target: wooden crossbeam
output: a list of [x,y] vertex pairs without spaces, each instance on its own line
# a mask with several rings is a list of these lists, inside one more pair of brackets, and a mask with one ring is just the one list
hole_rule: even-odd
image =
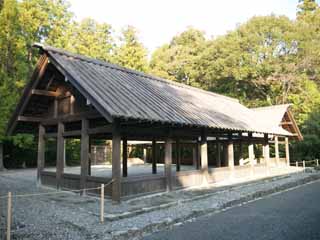
[[282,124],[280,125],[293,125],[293,122],[289,121],[285,121],[280,123]]
[[52,91],[42,90],[36,89],[32,89],[31,94],[36,95],[51,97],[58,97],[59,95],[59,93]]
[[22,116],[18,116],[17,121],[30,122],[40,122],[44,120],[43,118],[36,117]]
[[112,125],[108,125],[110,126],[105,126],[93,128],[88,129],[88,133],[91,134],[107,133],[111,133],[112,131]]

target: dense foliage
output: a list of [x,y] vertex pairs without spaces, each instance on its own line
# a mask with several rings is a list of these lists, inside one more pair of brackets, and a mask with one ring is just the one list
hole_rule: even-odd
[[238,98],[241,102],[250,107],[286,103],[293,103],[294,113],[305,137],[305,142],[293,144],[294,155],[300,158],[310,158],[319,157],[320,133],[319,121],[320,113],[317,109],[320,103],[320,94],[319,90],[320,78],[320,8],[314,0],[299,0],[296,20],[291,20],[284,16],[275,15],[254,17],[223,36],[207,39],[204,32],[191,28],[172,38],[170,42],[156,49],[148,60],[147,51],[139,40],[137,30],[131,26],[125,27],[118,37],[110,24],[97,22],[90,18],[80,21],[76,21],[67,0],[2,0],[0,4],[0,113],[0,141],[26,149],[35,147],[31,137],[22,135],[12,138],[4,138],[4,132],[8,119],[33,69],[37,56],[32,47],[33,42],[41,42],[71,51],[125,66],[137,70],[147,72],[176,81]]

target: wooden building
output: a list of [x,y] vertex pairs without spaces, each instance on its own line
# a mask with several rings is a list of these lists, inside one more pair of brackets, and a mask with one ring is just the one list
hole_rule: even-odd
[[[122,196],[158,191],[170,190],[174,188],[186,187],[220,180],[226,177],[228,172],[246,171],[255,167],[263,169],[269,166],[270,153],[269,143],[274,141],[277,159],[279,154],[277,148],[279,142],[278,138],[283,138],[286,146],[287,164],[289,163],[289,138],[303,139],[287,106],[280,122],[270,124],[263,114],[261,109],[249,109],[242,105],[235,99],[152,76],[115,65],[67,52],[63,50],[37,44],[40,52],[39,60],[31,80],[27,85],[19,103],[8,125],[8,134],[23,133],[34,133],[38,140],[38,184],[55,186],[59,189],[82,189],[98,186],[102,183],[107,183],[112,179],[112,184],[107,187],[105,192],[111,196],[114,201],[119,201]],[[132,140],[151,141],[151,156],[152,168],[150,174],[142,176],[129,176],[127,162],[127,142]],[[112,177],[99,177],[91,176],[90,153],[90,143],[94,139],[105,139],[112,140]],[[81,138],[81,174],[68,174],[64,172],[64,142],[65,138]],[[45,171],[45,146],[47,138],[57,138],[56,173]],[[180,147],[183,143],[192,148],[194,171],[180,171],[181,159]],[[237,145],[241,157],[243,144],[247,144],[250,162],[249,166],[240,166],[234,154],[234,146]],[[262,144],[265,162],[254,166],[254,144]],[[164,148],[164,173],[157,173],[157,164],[159,157],[157,153],[159,141]],[[216,146],[217,152],[211,168],[208,164],[208,144]],[[175,158],[176,168],[172,168],[172,160],[173,145],[177,153]]]

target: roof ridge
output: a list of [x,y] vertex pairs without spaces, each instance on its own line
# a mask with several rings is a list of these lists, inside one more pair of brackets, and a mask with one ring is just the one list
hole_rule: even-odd
[[235,102],[239,102],[239,100],[231,97],[216,93],[208,91],[181,83],[166,79],[146,73],[120,66],[120,65],[115,64],[105,61],[85,56],[85,55],[78,54],[74,53],[61,49],[53,47],[48,45],[44,45],[40,43],[35,43],[33,46],[41,49],[45,51],[49,51],[56,52],[56,53],[64,55],[94,64],[99,65],[128,73],[135,74],[135,75],[150,79],[150,80],[157,81],[167,84],[177,86],[183,88],[190,89],[201,92],[205,94],[207,94],[219,97]]
[[273,108],[288,107],[292,106],[292,104],[288,103],[286,104],[281,104],[273,105],[259,107],[251,108],[249,109],[253,110],[261,110]]

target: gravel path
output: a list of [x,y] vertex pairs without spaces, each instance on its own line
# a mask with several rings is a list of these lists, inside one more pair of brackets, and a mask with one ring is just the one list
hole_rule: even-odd
[[[231,188],[220,189],[219,191],[210,189],[203,191],[177,193],[177,192],[141,199],[125,201],[120,205],[112,205],[110,201],[106,201],[105,206],[107,214],[123,212],[136,210],[142,207],[141,203],[145,201],[145,207],[155,206],[161,204],[171,203],[171,205],[160,210],[148,211],[144,213],[137,214],[130,217],[112,221],[107,221],[103,224],[99,224],[99,199],[92,197],[79,197],[77,194],[69,193],[21,198],[13,198],[13,224],[12,231],[13,239],[125,239],[135,237],[140,238],[143,234],[168,227],[174,224],[180,224],[186,221],[190,221],[195,217],[206,214],[241,202],[247,200],[258,197],[266,192],[277,191],[294,185],[298,182],[314,180],[320,177],[319,173],[299,173],[284,177],[278,178],[277,181],[260,181]],[[0,173],[0,196],[5,195],[9,190],[16,194],[46,192],[54,191],[53,189],[45,188],[37,188],[35,183],[36,173],[34,170],[24,170],[22,171],[11,171]],[[0,239],[1,239],[5,222],[6,210],[6,199],[0,199]],[[186,202],[186,197],[195,196],[199,196],[203,195],[205,197]],[[208,195],[208,191],[213,193]]]

